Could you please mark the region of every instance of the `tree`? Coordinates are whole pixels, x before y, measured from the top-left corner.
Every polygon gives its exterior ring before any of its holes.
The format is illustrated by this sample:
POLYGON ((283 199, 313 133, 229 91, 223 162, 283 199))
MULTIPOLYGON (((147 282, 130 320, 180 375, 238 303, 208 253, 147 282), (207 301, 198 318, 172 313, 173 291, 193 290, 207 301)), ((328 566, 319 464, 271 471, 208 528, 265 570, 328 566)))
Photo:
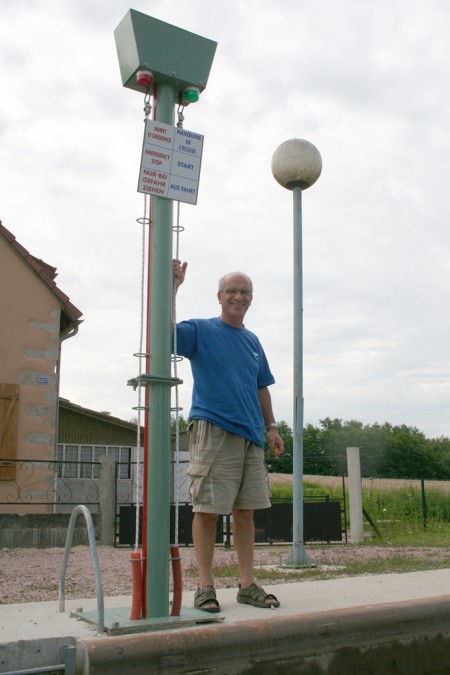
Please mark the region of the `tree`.
MULTIPOLYGON (((182 416, 184 415, 179 415, 178 418, 179 429, 180 433, 187 432, 190 421, 189 418, 187 419, 182 416)), ((171 421, 171 432, 173 435, 176 431, 176 417, 172 414, 171 421)))
POLYGON ((311 424, 307 424, 304 430, 303 441, 303 470, 304 474, 317 475, 332 475, 336 472, 331 464, 329 458, 326 454, 323 439, 323 434, 322 430, 316 427, 311 424))
POLYGON ((278 431, 279 435, 284 439, 285 449, 284 453, 276 458, 270 454, 269 449, 267 434, 265 434, 264 446, 265 460, 268 471, 275 473, 285 473, 292 474, 293 468, 293 458, 292 454, 293 450, 293 431, 285 421, 277 422, 278 431))
POLYGON ((425 478, 446 479, 450 474, 450 440, 445 438, 429 440, 417 428, 404 425, 394 426, 389 423, 366 425, 356 420, 344 421, 340 419, 325 418, 320 421, 320 427, 306 426, 304 432, 305 473, 312 472, 315 466, 318 473, 341 473, 343 464, 346 459, 346 447, 356 447, 360 448, 361 470, 363 476, 372 477, 425 478), (308 456, 310 452, 312 457, 311 463, 308 456))
MULTIPOLYGON (((344 421, 340 419, 328 417, 320 420, 320 426, 306 424, 303 434, 303 468, 305 474, 334 475, 341 475, 346 466, 346 447, 356 447, 360 448, 361 467, 362 475, 368 477, 446 479, 450 479, 450 439, 446 437, 428 439, 417 428, 404 425, 394 426, 389 423, 366 425, 356 420, 344 421)), ((285 452, 277 460, 269 453, 267 434, 264 443, 265 461, 270 472, 291 474, 293 470, 293 431, 284 420, 278 423, 278 431, 285 444, 285 452)), ((187 431, 189 420, 180 415, 179 420, 180 432, 187 431)), ((175 417, 171 417, 171 433, 175 433, 175 417)))
POLYGON ((442 479, 445 473, 438 454, 422 433, 416 429, 403 426, 393 427, 389 445, 386 451, 385 462, 382 468, 382 472, 384 477, 442 479))
POLYGON ((439 479, 450 480, 450 439, 443 436, 438 438, 428 440, 427 442, 431 451, 433 452, 439 467, 439 479))

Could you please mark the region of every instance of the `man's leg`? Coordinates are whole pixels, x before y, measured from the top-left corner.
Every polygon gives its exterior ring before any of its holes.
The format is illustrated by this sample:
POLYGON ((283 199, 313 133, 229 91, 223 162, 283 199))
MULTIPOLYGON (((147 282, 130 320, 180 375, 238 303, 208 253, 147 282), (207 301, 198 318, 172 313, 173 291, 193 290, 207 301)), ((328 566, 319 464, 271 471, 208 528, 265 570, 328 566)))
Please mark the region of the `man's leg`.
POLYGON ((242 588, 246 588, 254 582, 253 570, 254 564, 254 529, 253 510, 233 509, 233 542, 237 553, 240 576, 240 583, 242 588))
MULTIPOLYGON (((233 509, 233 540, 238 559, 240 578, 240 589, 246 589, 254 583, 254 529, 253 510, 249 510, 233 509)), ((279 606, 277 599, 272 595, 266 595, 263 601, 268 608, 277 603, 275 606, 279 606)), ((261 590, 264 595, 265 591, 261 590)))
POLYGON ((199 575, 199 586, 202 590, 206 586, 214 586, 214 581, 212 575, 212 567, 216 534, 216 530, 217 514, 213 514, 201 512, 196 512, 194 516, 192 527, 192 531, 194 547, 199 575))

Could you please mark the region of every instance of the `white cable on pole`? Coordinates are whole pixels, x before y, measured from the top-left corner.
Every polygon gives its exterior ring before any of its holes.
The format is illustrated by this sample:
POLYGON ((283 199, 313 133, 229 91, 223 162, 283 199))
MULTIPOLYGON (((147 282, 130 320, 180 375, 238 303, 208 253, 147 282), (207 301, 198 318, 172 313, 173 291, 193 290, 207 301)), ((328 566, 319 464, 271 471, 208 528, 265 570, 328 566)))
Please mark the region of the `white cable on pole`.
POLYGON ((146 357, 144 350, 144 328, 145 306, 145 265, 146 243, 146 226, 150 224, 149 211, 149 199, 148 195, 144 195, 144 216, 136 220, 142 225, 141 286, 140 320, 139 343, 139 351, 134 354, 138 359, 139 363, 138 370, 139 374, 137 388, 138 403, 135 409, 137 410, 137 429, 136 452, 136 470, 134 480, 135 506, 136 507, 135 522, 135 540, 134 547, 137 552, 139 545, 140 524, 139 513, 140 509, 141 475, 141 412, 146 409, 142 404, 142 386, 140 378, 143 372, 143 362, 146 357))
MULTIPOLYGON (((174 476, 175 506, 175 521, 174 525, 175 539, 174 544, 178 546, 179 540, 179 482, 180 448, 179 413, 181 409, 179 405, 179 387, 177 383, 175 386, 175 404, 173 408, 175 415, 175 453, 174 476)), ((172 314, 173 354, 173 376, 177 381, 178 377, 178 361, 183 359, 178 356, 177 347, 176 318, 176 285, 174 280, 173 287, 172 314)), ((177 212, 176 225, 173 229, 175 234, 174 258, 179 259, 179 246, 180 234, 184 229, 180 224, 180 203, 178 200, 177 205, 177 212)), ((182 128, 184 119, 183 108, 181 105, 178 109, 178 118, 177 127, 182 128)))
MULTIPOLYGON (((138 402, 136 407, 134 408, 137 412, 136 451, 136 469, 134 479, 134 495, 136 512, 135 515, 135 539, 134 546, 136 552, 139 548, 140 522, 141 476, 142 457, 141 456, 141 413, 146 408, 142 404, 142 388, 141 377, 143 373, 143 363, 147 356, 144 350, 145 291, 145 282, 146 244, 146 226, 150 226, 151 222, 150 216, 151 210, 150 206, 151 198, 145 194, 144 197, 144 215, 136 220, 142 225, 141 270, 140 311, 139 351, 133 355, 139 359, 137 386, 137 392, 138 402)), ((150 92, 147 91, 144 97, 144 124, 152 111, 150 92)))
MULTIPOLYGON (((180 455, 180 441, 179 418, 179 413, 181 409, 179 405, 179 387, 177 383, 175 386, 175 404, 172 409, 175 413, 175 463, 174 467, 175 515, 175 521, 174 525, 175 537, 174 545, 178 545, 179 529, 179 477, 180 455)), ((178 361, 183 358, 178 356, 177 347, 176 316, 176 286, 174 281, 173 288, 172 317, 173 335, 173 377, 178 380, 178 361)), ((180 202, 177 202, 177 222, 174 228, 175 236, 175 258, 179 258, 179 237, 180 233, 184 228, 180 226, 180 202)))
MULTIPOLYGON (((139 358, 139 375, 137 379, 138 405, 132 409, 137 410, 136 472, 134 479, 134 489, 136 510, 135 525, 135 549, 137 552, 139 545, 140 523, 139 511, 141 492, 141 412, 146 408, 142 404, 142 390, 141 377, 143 373, 143 360, 147 358, 144 348, 145 289, 146 234, 146 226, 151 225, 150 210, 150 197, 144 194, 144 215, 136 220, 142 225, 142 249, 140 327, 139 351, 133 355, 139 358)), ((179 413, 181 409, 179 405, 179 395, 178 384, 175 384, 175 404, 172 410, 175 414, 175 455, 174 478, 175 504, 175 545, 178 545, 179 533, 179 481, 180 447, 179 413)), ((173 287, 172 317, 173 339, 173 377, 178 380, 178 361, 183 360, 177 353, 175 281, 173 287)), ((179 235, 184 229, 180 223, 180 202, 177 202, 177 219, 173 231, 175 235, 175 257, 179 258, 179 235)), ((151 111, 150 98, 147 93, 144 102, 145 122, 151 111)), ((183 109, 181 106, 178 110, 178 128, 183 126, 183 109)))

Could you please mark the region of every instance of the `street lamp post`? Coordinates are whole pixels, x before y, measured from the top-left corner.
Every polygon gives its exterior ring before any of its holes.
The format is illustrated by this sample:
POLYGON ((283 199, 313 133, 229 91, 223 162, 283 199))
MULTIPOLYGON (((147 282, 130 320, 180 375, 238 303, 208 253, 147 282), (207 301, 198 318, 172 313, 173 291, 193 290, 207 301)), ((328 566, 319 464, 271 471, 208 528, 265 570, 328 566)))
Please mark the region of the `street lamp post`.
POLYGON ((303 437, 304 415, 303 376, 303 282, 302 259, 302 191, 314 184, 319 177, 322 169, 322 160, 319 152, 314 145, 304 139, 291 139, 281 144, 275 151, 272 158, 272 173, 277 182, 287 189, 293 191, 293 243, 294 309, 294 379, 293 414, 294 418, 293 439, 293 543, 287 564, 291 566, 305 566, 311 564, 304 546, 303 507, 303 437))

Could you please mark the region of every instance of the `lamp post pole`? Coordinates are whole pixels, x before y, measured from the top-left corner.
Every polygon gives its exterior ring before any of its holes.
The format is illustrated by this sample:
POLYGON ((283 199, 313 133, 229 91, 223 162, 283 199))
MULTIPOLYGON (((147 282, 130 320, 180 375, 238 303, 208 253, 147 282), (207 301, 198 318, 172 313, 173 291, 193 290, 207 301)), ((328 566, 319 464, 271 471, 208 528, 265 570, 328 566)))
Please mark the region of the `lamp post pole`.
POLYGON ((272 172, 276 180, 285 188, 293 191, 293 253, 294 263, 293 267, 294 287, 294 360, 293 415, 294 419, 293 440, 293 545, 287 562, 288 566, 305 566, 310 564, 304 544, 303 499, 303 437, 304 415, 303 374, 303 296, 302 233, 302 191, 312 185, 320 175, 322 167, 321 156, 313 144, 301 139, 292 139, 283 143, 276 149, 272 158, 272 172))
POLYGON ((303 372, 303 276, 302 253, 302 188, 296 185, 293 189, 293 245, 294 309, 294 329, 293 333, 294 347, 294 406, 293 415, 294 419, 293 430, 293 544, 288 560, 288 565, 301 565, 310 564, 304 545, 303 504, 303 437, 304 415, 303 372))

